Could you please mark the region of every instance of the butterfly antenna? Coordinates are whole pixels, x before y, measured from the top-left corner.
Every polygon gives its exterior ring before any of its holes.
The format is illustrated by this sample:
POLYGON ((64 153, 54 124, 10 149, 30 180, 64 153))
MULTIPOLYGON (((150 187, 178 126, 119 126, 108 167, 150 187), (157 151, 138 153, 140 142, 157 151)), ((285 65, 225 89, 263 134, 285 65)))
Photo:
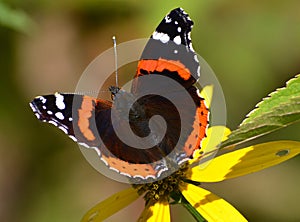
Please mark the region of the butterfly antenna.
POLYGON ((71 94, 86 95, 90 95, 94 96, 98 94, 99 93, 106 93, 110 91, 108 90, 102 90, 98 91, 94 90, 92 91, 76 91, 75 93, 73 92, 63 92, 66 94, 71 94))
POLYGON ((114 50, 115 62, 115 75, 116 87, 118 87, 118 65, 117 54, 116 41, 116 37, 114 36, 112 37, 114 50))

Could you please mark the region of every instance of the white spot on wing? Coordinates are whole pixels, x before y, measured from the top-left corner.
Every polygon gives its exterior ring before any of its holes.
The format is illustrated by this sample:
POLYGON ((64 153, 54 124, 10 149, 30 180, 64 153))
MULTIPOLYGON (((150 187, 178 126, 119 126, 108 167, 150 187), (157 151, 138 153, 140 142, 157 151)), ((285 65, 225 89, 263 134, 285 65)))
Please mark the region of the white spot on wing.
POLYGON ((55 113, 55 115, 58 119, 63 120, 64 119, 64 115, 60 112, 56 112, 58 113, 55 113))
POLYGON ((167 166, 166 168, 161 169, 157 174, 157 177, 160 177, 162 173, 168 170, 167 166))
POLYGON ((199 62, 197 55, 195 53, 194 58, 194 60, 197 62, 199 62))
POLYGON ((35 107, 32 103, 29 103, 30 106, 34 113, 35 112, 37 111, 35 107))
POLYGON ((138 175, 134 175, 133 178, 136 179, 140 178, 141 179, 147 179, 143 177, 144 176, 138 175))
POLYGON ((176 36, 173 41, 178 45, 182 44, 181 43, 181 37, 180 36, 176 36))
POLYGON ((82 142, 78 143, 78 144, 87 148, 90 148, 90 146, 89 146, 85 143, 82 142))
POLYGON ((103 161, 106 166, 108 166, 108 164, 106 160, 105 159, 101 157, 100 159, 103 161))
MULTIPOLYGON (((144 178, 146 179, 156 179, 156 177, 152 175, 149 175, 144 178)), ((158 177, 159 177, 159 176, 158 175, 158 177)))
POLYGON ((131 177, 131 175, 127 173, 121 172, 120 173, 120 174, 128 177, 131 177))
POLYGON ((49 110, 48 109, 47 114, 52 115, 53 113, 53 112, 49 110))
POLYGON ((191 39, 191 32, 188 32, 187 36, 190 41, 191 39))
POLYGON ((50 121, 47 122, 54 125, 54 126, 58 126, 58 123, 54 121, 50 120, 50 121))
POLYGON ((168 16, 169 15, 165 16, 165 22, 168 23, 169 23, 173 20, 168 16))
POLYGON ((183 159, 179 161, 178 160, 178 165, 180 165, 185 162, 191 159, 189 158, 185 158, 183 159))
POLYGON ((200 66, 198 66, 197 69, 197 74, 199 78, 200 76, 200 66))
POLYGON ((66 134, 68 134, 68 133, 67 129, 62 126, 57 127, 61 130, 66 134))
POLYGON ((72 119, 74 118, 70 117, 68 119, 70 122, 74 120, 72 119))
POLYGON ((180 34, 181 31, 181 27, 178 27, 177 30, 180 34))
POLYGON ((156 40, 158 40, 162 37, 163 33, 158 32, 154 31, 152 35, 152 38, 156 40))
POLYGON ((191 42, 190 41, 189 46, 190 50, 194 52, 194 50, 191 42))
POLYGON ((70 138, 75 142, 77 142, 77 140, 73 135, 69 135, 70 138))
POLYGON ((173 22, 177 25, 178 25, 178 22, 177 21, 173 22))
POLYGON ((156 31, 152 34, 152 38, 156 40, 159 40, 163 43, 167 43, 170 39, 171 38, 167 35, 169 34, 157 32, 156 31))
MULTIPOLYGON (((96 147, 90 147, 94 150, 95 150, 98 156, 101 156, 101 154, 100 150, 96 147)), ((101 158, 100 158, 103 162, 107 162, 105 161, 101 158)))
POLYGON ((57 108, 61 110, 65 109, 64 96, 58 93, 55 93, 56 100, 56 104, 57 108))
POLYGON ((184 10, 184 9, 180 7, 181 8, 179 8, 182 13, 182 14, 187 15, 187 14, 184 10))
POLYGON ((35 98, 40 99, 43 104, 45 104, 47 100, 45 100, 47 99, 42 96, 39 96, 35 98))
POLYGON ((109 169, 114 171, 118 173, 120 173, 120 171, 115 168, 111 167, 109 167, 109 169))
POLYGON ((174 53, 177 54, 178 52, 178 50, 174 50, 174 53))

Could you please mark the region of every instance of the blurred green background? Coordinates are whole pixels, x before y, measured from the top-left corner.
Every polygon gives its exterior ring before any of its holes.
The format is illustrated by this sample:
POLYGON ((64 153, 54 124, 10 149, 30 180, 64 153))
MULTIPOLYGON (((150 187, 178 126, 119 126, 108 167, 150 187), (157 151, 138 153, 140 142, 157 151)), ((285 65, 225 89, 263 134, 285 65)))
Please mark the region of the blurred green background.
MULTIPOLYGON (((138 38, 148 37, 168 11, 179 6, 186 10, 195 23, 192 35, 194 48, 208 62, 215 72, 223 88, 226 99, 228 112, 228 126, 234 129, 261 98, 278 88, 284 86, 285 82, 300 72, 300 0, 252 0, 221 0, 159 1, 98 1, 68 0, 57 2, 48 0, 38 1, 9 0, 0 2, 0 86, 1 98, 0 121, 0 221, 45 222, 79 221, 83 214, 97 202, 128 186, 106 178, 93 169, 84 158, 76 145, 55 127, 39 123, 27 104, 34 96, 58 91, 65 92, 72 92, 85 67, 99 54, 112 46, 111 36, 116 35, 119 43, 138 38)), ((300 156, 289 161, 258 173, 216 184, 203 184, 209 189, 230 202, 251 221, 300 221, 300 179, 299 174, 300 156)), ((143 201, 139 200, 106 221, 135 221, 143 208, 143 201)), ((259 142, 282 139, 300 140, 300 123, 289 127, 262 138, 259 142)), ((193 221, 192 217, 178 205, 171 209, 174 221, 193 221)), ((128 74, 133 75, 135 70, 128 74)))

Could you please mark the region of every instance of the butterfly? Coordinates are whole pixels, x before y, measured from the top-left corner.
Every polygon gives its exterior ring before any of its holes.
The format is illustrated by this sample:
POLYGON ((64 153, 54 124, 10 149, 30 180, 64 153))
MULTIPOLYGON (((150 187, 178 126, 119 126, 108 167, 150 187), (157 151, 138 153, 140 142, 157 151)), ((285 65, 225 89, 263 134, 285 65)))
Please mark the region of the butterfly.
POLYGON ((209 112, 204 99, 200 96, 199 91, 194 85, 200 76, 200 65, 196 54, 192 46, 190 34, 194 23, 182 8, 176 8, 165 16, 151 36, 145 47, 137 66, 130 93, 116 86, 110 86, 109 90, 112 96, 112 101, 78 94, 70 94, 58 93, 36 97, 30 104, 31 108, 39 120, 50 123, 58 128, 79 144, 96 150, 100 160, 110 169, 129 178, 149 179, 158 179, 167 173, 179 167, 185 162, 192 158, 196 150, 201 149, 201 142, 206 135, 209 112))

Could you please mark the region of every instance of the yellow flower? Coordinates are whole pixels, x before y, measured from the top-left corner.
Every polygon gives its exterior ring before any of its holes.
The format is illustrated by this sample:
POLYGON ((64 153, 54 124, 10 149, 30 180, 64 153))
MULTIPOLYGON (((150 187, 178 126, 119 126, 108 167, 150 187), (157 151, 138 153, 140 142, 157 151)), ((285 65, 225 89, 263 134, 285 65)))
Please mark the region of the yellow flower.
MULTIPOLYGON (((223 126, 213 126, 207 130, 207 136, 202 143, 202 149, 194 159, 184 164, 178 171, 167 177, 161 180, 146 184, 133 185, 128 189, 115 194, 107 199, 99 203, 87 212, 81 222, 98 222, 102 221, 128 205, 137 199, 140 195, 144 195, 145 203, 145 208, 138 220, 138 221, 157 222, 161 221, 166 222, 171 221, 170 210, 170 202, 182 203, 192 213, 194 217, 203 218, 207 221, 233 221, 238 222, 247 221, 235 208, 223 199, 210 192, 200 187, 200 182, 217 182, 255 172, 280 163, 300 154, 300 142, 292 141, 277 141, 259 144, 240 149, 236 149, 213 158, 216 153, 216 148, 220 141, 220 136, 224 141, 230 133, 230 130, 223 126)), ((206 93, 206 100, 210 101, 211 95, 211 88, 206 88, 202 95, 206 93)))

